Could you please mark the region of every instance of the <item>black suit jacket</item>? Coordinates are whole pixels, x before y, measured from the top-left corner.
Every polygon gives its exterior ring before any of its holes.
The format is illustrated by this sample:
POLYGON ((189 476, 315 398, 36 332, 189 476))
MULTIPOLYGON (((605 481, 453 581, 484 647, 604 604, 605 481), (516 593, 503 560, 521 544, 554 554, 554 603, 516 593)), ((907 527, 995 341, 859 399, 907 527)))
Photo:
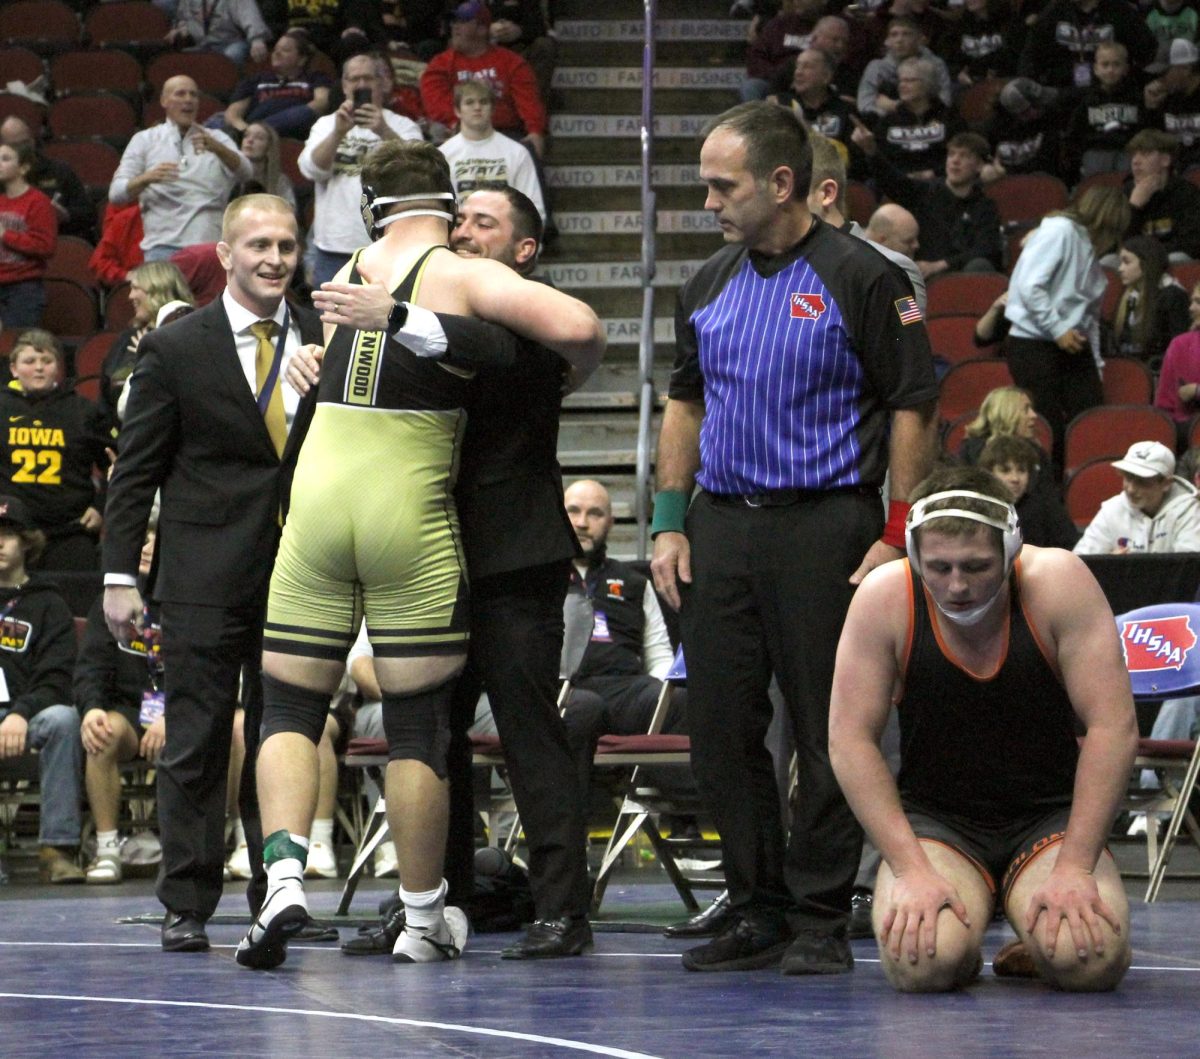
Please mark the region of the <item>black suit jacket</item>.
MULTIPOLYGON (((277 456, 238 360, 232 330, 220 298, 177 322, 149 333, 141 344, 120 441, 118 463, 107 495, 103 571, 136 575, 146 525, 157 488, 162 497, 157 540, 158 560, 150 592, 158 601, 233 607, 265 601, 278 535, 278 513, 287 493, 296 452, 311 414, 312 401, 303 403, 292 426, 282 461, 277 456)), ((320 322, 311 310, 293 309, 304 342, 322 341, 320 322)))

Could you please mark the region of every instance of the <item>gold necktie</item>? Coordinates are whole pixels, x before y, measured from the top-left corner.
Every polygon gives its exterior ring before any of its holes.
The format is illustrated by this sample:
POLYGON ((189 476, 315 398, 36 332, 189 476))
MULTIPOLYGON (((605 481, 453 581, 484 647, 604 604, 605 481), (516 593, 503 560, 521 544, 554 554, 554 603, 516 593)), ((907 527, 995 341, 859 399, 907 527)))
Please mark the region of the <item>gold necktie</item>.
MULTIPOLYGON (((274 320, 261 320, 252 325, 250 329, 258 341, 256 356, 256 396, 260 394, 272 367, 275 352, 273 338, 276 328, 274 320)), ((277 374, 265 414, 265 422, 278 457, 282 457, 287 435, 287 429, 280 382, 277 374)))

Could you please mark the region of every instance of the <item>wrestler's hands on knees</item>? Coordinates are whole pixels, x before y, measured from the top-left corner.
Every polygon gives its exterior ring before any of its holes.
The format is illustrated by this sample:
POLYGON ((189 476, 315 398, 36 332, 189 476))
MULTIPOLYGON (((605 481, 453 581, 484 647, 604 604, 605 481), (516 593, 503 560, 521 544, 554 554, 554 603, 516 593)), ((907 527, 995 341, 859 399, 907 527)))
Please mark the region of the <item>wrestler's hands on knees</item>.
POLYGON ((1059 946, 1070 943, 1079 959, 1084 960, 1093 953, 1099 957, 1105 953, 1105 922, 1117 936, 1122 930, 1120 918, 1101 896, 1093 873, 1080 870, 1055 869, 1032 894, 1025 922, 1026 931, 1048 958, 1052 958, 1059 946), (1064 921, 1069 938, 1063 936, 1064 921))
POLYGON ((903 960, 916 965, 922 953, 931 958, 936 955, 938 916, 943 909, 950 909, 967 929, 971 924, 966 906, 954 886, 936 872, 915 871, 894 878, 887 907, 882 909, 879 940, 896 962, 903 960))

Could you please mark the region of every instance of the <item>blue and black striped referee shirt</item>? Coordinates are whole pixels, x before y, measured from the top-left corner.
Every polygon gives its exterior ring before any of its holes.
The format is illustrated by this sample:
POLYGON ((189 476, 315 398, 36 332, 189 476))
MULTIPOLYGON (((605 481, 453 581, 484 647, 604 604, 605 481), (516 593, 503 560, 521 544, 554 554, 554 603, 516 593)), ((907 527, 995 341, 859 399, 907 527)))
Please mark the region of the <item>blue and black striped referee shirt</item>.
POLYGON ((915 407, 936 397, 937 390, 927 334, 909 282, 902 271, 867 244, 816 219, 802 242, 784 254, 768 258, 739 246, 728 246, 710 258, 680 292, 676 317, 677 355, 668 390, 673 399, 704 401, 698 484, 711 493, 733 494, 790 488, 820 490, 861 485, 881 486, 887 467, 887 441, 891 410, 915 407))

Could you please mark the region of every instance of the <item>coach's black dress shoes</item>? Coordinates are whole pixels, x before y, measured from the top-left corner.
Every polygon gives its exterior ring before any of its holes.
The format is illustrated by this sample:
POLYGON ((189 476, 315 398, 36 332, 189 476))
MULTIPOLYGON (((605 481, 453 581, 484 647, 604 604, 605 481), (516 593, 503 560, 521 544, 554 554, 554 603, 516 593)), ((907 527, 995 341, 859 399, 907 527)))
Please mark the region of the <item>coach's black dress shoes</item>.
POLYGON ((593 940, 592 931, 585 915, 554 919, 537 919, 531 925, 523 938, 500 951, 503 959, 530 959, 563 957, 580 955, 592 948, 593 940))
POLYGON ((168 911, 164 917, 161 930, 162 950, 169 952, 194 952, 207 951, 210 947, 203 921, 192 912, 177 913, 168 911))

